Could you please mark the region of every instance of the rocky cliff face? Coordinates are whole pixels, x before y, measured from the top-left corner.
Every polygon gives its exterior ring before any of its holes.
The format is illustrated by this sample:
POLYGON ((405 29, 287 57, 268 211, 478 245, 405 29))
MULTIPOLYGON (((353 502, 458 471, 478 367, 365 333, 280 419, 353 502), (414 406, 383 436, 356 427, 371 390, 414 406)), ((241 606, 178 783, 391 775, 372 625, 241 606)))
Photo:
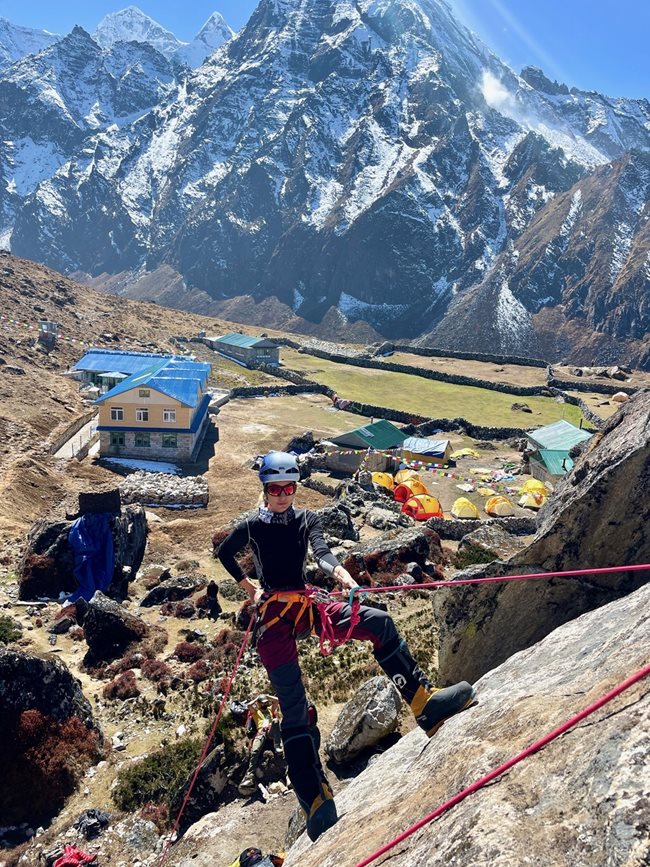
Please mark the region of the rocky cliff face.
MULTIPOLYGON (((599 333, 641 341, 647 330, 647 312, 638 308, 646 280, 646 152, 650 146, 650 106, 645 100, 614 100, 552 84, 537 70, 518 77, 459 23, 443 0, 365 0, 355 5, 336 0, 261 0, 247 26, 148 113, 119 129, 89 134, 79 143, 64 170, 44 178, 19 209, 11 240, 13 251, 65 270, 92 274, 153 271, 163 265, 176 271, 189 293, 200 289, 220 305, 240 296, 282 304, 282 313, 318 323, 333 311, 346 322, 363 321, 381 334, 465 343, 474 330, 494 348, 525 354, 538 333, 544 332, 554 359, 573 341, 550 338, 562 328, 534 317, 550 308, 563 323, 578 323, 588 336, 599 333), (598 233, 598 268, 589 269, 591 232, 598 233), (604 182, 611 192, 595 204, 604 182)), ((622 353, 630 361, 643 355, 636 343, 622 353)))
MULTIPOLYGON (((352 867, 465 788, 554 729, 646 665, 650 637, 650 585, 558 629, 540 643, 516 655, 477 681, 477 704, 448 722, 430 741, 417 729, 379 757, 336 797, 341 820, 313 845, 303 836, 288 853, 284 867, 352 867)), ((397 867, 488 864, 503 867, 522 864, 579 864, 589 867, 607 864, 645 864, 650 856, 650 843, 646 831, 649 817, 644 757, 650 747, 648 680, 641 681, 559 739, 468 798, 391 850, 387 858, 397 867)), ((192 863, 207 866, 210 845, 208 840, 192 863)))

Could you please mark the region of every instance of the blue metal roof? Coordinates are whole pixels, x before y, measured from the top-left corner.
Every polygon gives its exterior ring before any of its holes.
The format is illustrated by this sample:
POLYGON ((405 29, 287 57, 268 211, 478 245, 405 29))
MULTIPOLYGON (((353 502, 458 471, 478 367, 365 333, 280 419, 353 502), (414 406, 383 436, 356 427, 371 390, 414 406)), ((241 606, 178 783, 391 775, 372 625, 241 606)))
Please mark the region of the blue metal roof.
POLYGON ((128 375, 140 372, 160 360, 172 360, 174 356, 155 353, 126 352, 122 350, 98 349, 87 352, 74 366, 73 370, 105 373, 111 371, 116 371, 128 375))
POLYGON ((109 399, 114 398, 135 388, 151 388, 161 393, 173 398, 190 407, 195 407, 201 398, 201 392, 206 387, 211 366, 205 363, 195 363, 185 360, 181 364, 175 363, 174 359, 163 359, 142 372, 133 374, 96 400, 95 403, 100 404, 109 399))

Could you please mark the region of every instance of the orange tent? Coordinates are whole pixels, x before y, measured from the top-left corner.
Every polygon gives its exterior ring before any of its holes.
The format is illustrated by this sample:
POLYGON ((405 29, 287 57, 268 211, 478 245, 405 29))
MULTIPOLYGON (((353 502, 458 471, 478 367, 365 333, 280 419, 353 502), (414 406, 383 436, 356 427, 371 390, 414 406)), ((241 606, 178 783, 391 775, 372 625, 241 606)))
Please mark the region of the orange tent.
POLYGON ((394 490, 394 499, 399 502, 405 502, 412 496, 423 494, 429 494, 424 484, 417 479, 410 479, 397 485, 394 490))
POLYGON ((432 517, 444 517, 441 505, 436 498, 428 494, 421 494, 410 497, 402 506, 401 511, 416 520, 426 520, 432 517))

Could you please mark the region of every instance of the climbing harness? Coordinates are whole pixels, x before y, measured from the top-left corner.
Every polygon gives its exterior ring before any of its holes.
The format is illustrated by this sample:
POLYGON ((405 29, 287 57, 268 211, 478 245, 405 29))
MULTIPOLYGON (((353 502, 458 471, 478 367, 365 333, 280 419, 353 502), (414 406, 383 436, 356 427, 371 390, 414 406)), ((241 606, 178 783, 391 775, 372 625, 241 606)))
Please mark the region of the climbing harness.
POLYGON ((335 647, 345 644, 350 638, 354 629, 360 621, 360 611, 361 599, 359 592, 364 588, 352 588, 348 593, 348 603, 351 609, 349 626, 345 636, 339 638, 335 636, 330 610, 334 596, 321 588, 309 585, 302 591, 278 591, 264 597, 259 609, 253 633, 253 647, 267 630, 283 619, 293 622, 295 636, 318 635, 320 642, 320 652, 325 657, 330 656, 335 647), (266 621, 270 605, 282 601, 285 606, 276 614, 266 621), (300 629, 301 622, 306 615, 307 621, 304 629, 300 629), (313 615, 316 608, 317 618, 313 615))

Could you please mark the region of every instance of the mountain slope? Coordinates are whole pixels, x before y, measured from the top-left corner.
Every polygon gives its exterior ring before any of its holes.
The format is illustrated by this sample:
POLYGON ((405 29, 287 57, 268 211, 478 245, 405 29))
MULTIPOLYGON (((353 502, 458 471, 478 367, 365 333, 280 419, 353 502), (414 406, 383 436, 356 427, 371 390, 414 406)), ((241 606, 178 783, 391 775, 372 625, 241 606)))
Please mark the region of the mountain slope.
MULTIPOLYGON (((62 269, 90 274, 153 271, 163 264, 174 269, 189 288, 205 291, 218 302, 245 294, 258 302, 272 296, 303 318, 319 323, 332 307, 348 321, 362 320, 389 337, 415 337, 439 328, 452 301, 501 273, 502 257, 557 196, 631 148, 650 148, 650 106, 645 100, 617 100, 555 86, 539 74, 516 75, 456 21, 443 0, 262 0, 245 28, 177 87, 168 99, 131 124, 86 141, 64 170, 45 180, 18 212, 11 249, 62 269), (111 216, 98 234, 88 227, 88 210, 111 216)), ((515 304, 510 318, 520 317, 515 304)))
POLYGON ((22 26, 14 24, 4 17, 0 17, 0 70, 2 70, 28 54, 37 53, 59 40, 61 36, 42 30, 22 26))

